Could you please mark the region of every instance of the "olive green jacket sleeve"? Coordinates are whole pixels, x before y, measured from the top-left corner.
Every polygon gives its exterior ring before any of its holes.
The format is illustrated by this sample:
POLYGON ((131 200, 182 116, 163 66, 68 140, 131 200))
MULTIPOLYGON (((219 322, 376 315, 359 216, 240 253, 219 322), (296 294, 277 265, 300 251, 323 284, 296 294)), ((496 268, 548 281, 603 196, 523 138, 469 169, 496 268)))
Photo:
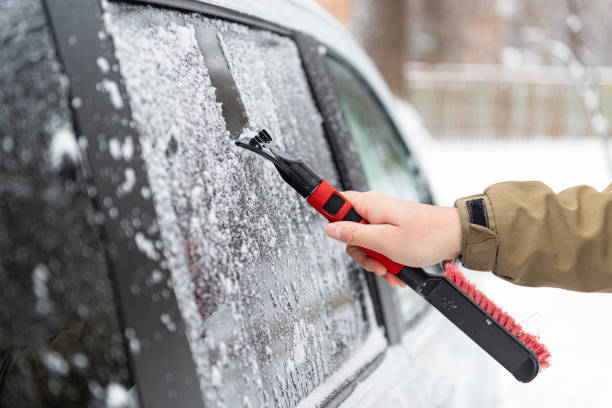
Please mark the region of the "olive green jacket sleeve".
POLYGON ((612 292, 612 184, 601 193, 588 186, 573 187, 556 194, 541 182, 506 182, 489 186, 483 194, 460 198, 455 204, 459 211, 462 227, 462 261, 466 268, 487 271, 516 284, 528 286, 547 286, 587 292, 612 292))

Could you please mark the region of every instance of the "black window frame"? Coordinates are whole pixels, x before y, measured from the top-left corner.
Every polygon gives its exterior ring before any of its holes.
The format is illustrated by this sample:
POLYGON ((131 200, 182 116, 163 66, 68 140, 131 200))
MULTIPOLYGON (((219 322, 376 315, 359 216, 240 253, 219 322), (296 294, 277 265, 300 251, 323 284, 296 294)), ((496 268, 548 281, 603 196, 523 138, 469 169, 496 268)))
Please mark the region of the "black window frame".
MULTIPOLYGON (((159 287, 143 287, 139 297, 130 292, 134 281, 143 280, 142 272, 156 269, 162 272, 165 281, 170 278, 169 270, 163 266, 165 259, 152 260, 133 246, 133 240, 125 235, 119 217, 112 217, 107 207, 102 204, 102 197, 115 195, 116 185, 110 179, 123 173, 128 164, 114 160, 108 152, 93 148, 99 143, 101 135, 111 135, 121 142, 131 136, 136 151, 129 165, 136 173, 135 193, 117 201, 118 213, 125 214, 136 209, 156 231, 149 239, 160 240, 152 197, 145 198, 139 191, 149 188, 145 165, 141 153, 137 131, 128 125, 133 122, 129 103, 117 111, 102 94, 96 91, 96 84, 105 78, 115 80, 124 101, 129 101, 120 71, 112 71, 103 78, 95 63, 97 56, 104 56, 112 66, 117 65, 112 38, 103 25, 101 0, 43 0, 55 39, 58 56, 70 81, 69 91, 70 99, 81 98, 84 102, 81 108, 71 107, 76 134, 86 137, 89 147, 81 171, 88 185, 98 191, 92 198, 94 207, 105 215, 100 232, 105 248, 130 367, 142 407, 165 407, 178 402, 186 406, 204 406, 193 359, 184 331, 185 326, 173 291, 160 301, 159 287), (155 332, 165 333, 162 340, 142 347, 138 353, 132 353, 126 339, 126 328, 134 329, 137 336, 147 338, 155 332), (154 375, 162 367, 153 367, 151 361, 162 363, 164 372, 174 374, 175 378, 189 379, 187 384, 183 381, 175 387, 176 397, 168 396, 166 376, 154 375), (169 333, 159 318, 142 319, 143 313, 158 317, 162 312, 171 314, 178 327, 174 333, 169 333), (173 350, 171 359, 158 358, 168 350, 173 350), (72 45, 74 35, 79 41, 72 45), (99 37, 99 31, 107 34, 99 37)), ((296 43, 315 103, 323 118, 324 131, 344 189, 368 189, 366 180, 355 150, 345 148, 354 143, 344 116, 332 77, 319 50, 322 46, 363 79, 348 61, 309 35, 233 10, 192 0, 121 0, 128 2, 199 13, 208 17, 226 20, 289 37, 296 43)), ((390 345, 401 342, 401 320, 394 291, 384 282, 363 270, 376 312, 377 323, 385 329, 385 334, 390 345)), ((339 406, 357 384, 371 373, 384 357, 384 352, 327 398, 324 406, 339 406)), ((389 113, 377 96, 373 95, 385 114, 389 113)), ((392 118, 388 118, 396 132, 401 135, 392 118)))

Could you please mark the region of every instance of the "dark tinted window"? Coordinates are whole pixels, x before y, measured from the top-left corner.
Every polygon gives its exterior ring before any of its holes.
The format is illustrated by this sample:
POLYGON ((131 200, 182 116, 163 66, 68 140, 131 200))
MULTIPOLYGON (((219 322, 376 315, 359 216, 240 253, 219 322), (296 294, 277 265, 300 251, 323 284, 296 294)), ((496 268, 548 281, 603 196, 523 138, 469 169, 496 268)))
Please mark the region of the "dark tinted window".
POLYGON ((370 341, 354 371, 373 358, 385 348, 385 341, 375 322, 371 300, 362 275, 346 257, 343 246, 324 237, 325 220, 281 180, 275 169, 267 162, 234 146, 226 127, 195 37, 199 29, 211 24, 216 26, 232 73, 244 103, 253 129, 266 127, 280 146, 301 156, 332 183, 338 185, 338 178, 322 129, 321 118, 314 106, 295 45, 290 39, 267 32, 182 12, 128 5, 111 5, 109 22, 141 142, 158 215, 164 248, 173 276, 174 289, 189 330, 188 334, 207 406, 295 406, 370 341))
MULTIPOLYGON (((370 188, 389 195, 419 202, 429 202, 429 197, 411 155, 385 110, 367 84, 350 68, 334 58, 328 56, 326 59, 337 88, 344 114, 358 149, 360 159, 370 188)), ((397 291, 403 318, 408 321, 425 306, 425 302, 414 292, 409 289, 398 289, 397 291)))
POLYGON ((95 213, 76 171, 80 155, 73 129, 67 101, 67 83, 55 55, 54 47, 41 2, 29 0, 4 0, 0 12, 0 160, 0 406, 14 407, 55 406, 66 407, 101 406, 106 403, 129 400, 128 390, 131 385, 116 317, 114 303, 106 267, 106 259, 99 237, 95 213))
POLYGON ((420 183, 418 171, 407 148, 384 109, 365 82, 345 65, 333 58, 327 57, 328 65, 335 81, 346 119, 358 149, 360 158, 370 187, 386 194, 419 202, 429 201, 427 193, 420 183))

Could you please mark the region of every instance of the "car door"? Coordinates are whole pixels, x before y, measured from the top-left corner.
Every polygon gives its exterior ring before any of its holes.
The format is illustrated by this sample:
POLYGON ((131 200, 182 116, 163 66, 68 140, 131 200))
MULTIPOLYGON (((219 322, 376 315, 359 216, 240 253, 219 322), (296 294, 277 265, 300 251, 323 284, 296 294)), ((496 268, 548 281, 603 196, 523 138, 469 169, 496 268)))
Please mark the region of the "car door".
MULTIPOLYGON (((334 81, 345 118, 358 151, 359 159, 363 167, 369 188, 376 190, 388 195, 426 204, 433 204, 427 184, 394 123, 367 82, 342 58, 329 52, 325 57, 326 64, 334 81)), ((396 290, 403 319, 407 324, 411 315, 416 316, 424 307, 426 303, 411 290, 396 290)))
MULTIPOLYGON (((95 330, 98 347, 85 356, 92 365, 88 370, 103 373, 102 379, 82 374, 83 359, 72 354, 48 357, 41 372, 60 378, 45 384, 52 392, 57 381, 70 401, 70 383, 59 377, 67 372, 79 374, 89 404, 161 406, 335 406, 345 400, 362 380, 400 355, 389 344, 398 344, 419 302, 412 296, 397 306, 397 294, 349 261, 341 245, 324 237, 325 220, 289 188, 268 163, 237 150, 230 135, 198 39, 200 30, 214 28, 252 128, 266 127, 283 148, 301 157, 338 188, 367 188, 366 180, 377 188, 373 162, 363 153, 367 146, 344 101, 335 96, 334 67, 327 67, 318 44, 307 37, 260 20, 198 2, 157 2, 165 7, 126 2, 45 1, 53 39, 44 40, 58 48, 59 61, 50 61, 62 92, 57 93, 63 122, 44 121, 60 141, 44 142, 63 175, 77 178, 79 205, 67 203, 81 217, 88 216, 81 233, 61 238, 79 224, 72 216, 56 226, 58 240, 76 255, 73 271, 97 253, 99 262, 91 273, 74 273, 76 281, 95 288, 96 297, 76 285, 69 291, 58 279, 61 296, 74 296, 70 320, 46 328, 42 336, 89 317, 91 309, 108 305, 110 325, 95 330), (75 144, 83 156, 64 171, 64 155, 71 159, 75 144), (92 242, 87 248, 74 245, 92 242)), ((39 320, 47 302, 36 308, 50 273, 63 274, 51 260, 28 265, 17 281, 24 287, 14 293, 15 302, 28 291, 37 296, 24 297, 24 306, 32 309, 32 319, 17 320, 8 309, 12 330, 22 332, 39 320)), ((391 165, 390 172, 400 181, 402 166, 415 173, 394 135, 376 148, 378 165, 391 165), (401 155, 388 159, 398 148, 401 155)), ((414 406, 427 406, 419 371, 404 353, 402 357, 406 400, 414 406)), ((39 260, 7 245, 22 262, 39 260)), ((38 214, 48 221, 58 217, 59 211, 38 214)), ((26 231, 45 238, 46 230, 26 231)), ((406 186, 407 191, 420 191, 418 186, 406 186)))
MULTIPOLYGON (((488 360, 479 348, 434 310, 414 292, 408 289, 397 288, 393 291, 397 301, 398 314, 390 314, 387 326, 395 326, 400 335, 391 338, 391 345, 379 367, 345 401, 343 406, 377 407, 428 406, 444 407, 477 406, 490 406, 493 402, 494 387, 486 377, 479 380, 483 386, 479 393, 472 393, 473 381, 467 372, 486 372, 494 362, 488 360), (377 385, 390 377, 399 379, 383 389, 377 385), (456 373, 467 373, 457 377, 456 373)), ((415 136, 408 130, 398 127, 372 86, 358 70, 332 50, 324 53, 326 65, 333 80, 347 125, 355 142, 369 187, 389 195, 427 204, 433 204, 430 189, 416 159, 405 142, 415 136)), ((441 273, 440 267, 428 267, 430 273, 441 273)), ((419 123, 409 123, 408 129, 419 129, 419 123)), ((404 120, 416 120, 408 114, 404 120)))
POLYGON ((323 120, 313 99, 298 48, 292 38, 263 29, 186 12, 117 2, 107 5, 107 27, 114 41, 118 63, 127 91, 158 216, 163 250, 167 260, 206 406, 271 406, 286 407, 314 403, 319 405, 344 387, 345 376, 333 383, 334 374, 358 357, 347 375, 362 370, 386 349, 384 330, 379 327, 365 276, 345 255, 343 246, 324 237, 325 220, 284 183, 270 163, 236 149, 228 131, 205 63, 197 40, 200 30, 214 28, 252 128, 266 127, 278 144, 302 157, 331 183, 340 186, 340 178, 324 131, 323 120), (325 383, 329 391, 314 395, 312 391, 325 383))
MULTIPOLYGON (((426 181, 393 121, 373 89, 358 71, 336 53, 330 51, 325 53, 324 59, 330 75, 333 80, 344 118, 356 145, 360 163, 362 164, 369 188, 393 196, 417 202, 432 204, 431 195, 426 181)), ((390 407, 415 406, 444 406, 448 404, 451 386, 444 382, 435 382, 439 374, 429 370, 414 353, 415 349, 412 345, 402 346, 402 340, 411 335, 422 337, 413 332, 427 314, 432 311, 428 304, 412 290, 398 287, 391 291, 396 300, 397 312, 385 323, 399 333, 394 338, 385 358, 369 378, 364 380, 342 406, 350 407, 355 406, 369 407, 380 406, 390 407), (382 390, 376 385, 388 376, 398 379, 382 390)), ((438 268, 429 268, 431 272, 436 272, 438 268)))

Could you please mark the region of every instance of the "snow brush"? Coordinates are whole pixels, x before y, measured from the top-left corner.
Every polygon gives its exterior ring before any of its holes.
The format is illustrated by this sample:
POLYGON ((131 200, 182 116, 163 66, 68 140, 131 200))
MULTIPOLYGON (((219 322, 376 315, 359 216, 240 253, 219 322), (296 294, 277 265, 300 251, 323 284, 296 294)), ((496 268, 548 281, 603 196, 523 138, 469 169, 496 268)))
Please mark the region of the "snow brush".
MULTIPOLYGON (((444 265, 444 275, 431 274, 421 269, 399 264, 376 252, 361 248, 371 257, 383 264, 390 273, 394 274, 425 299, 511 373, 521 382, 529 382, 535 378, 540 369, 548 366, 550 354, 545 346, 539 342, 537 337, 524 331, 516 321, 491 301, 471 283, 465 277, 456 264, 448 263, 444 265)), ((256 153, 272 162, 284 180, 300 194, 313 207, 331 222, 344 221, 367 223, 355 210, 345 197, 300 159, 295 158, 272 143, 272 138, 266 130, 243 135, 235 141, 236 145, 256 153)))

